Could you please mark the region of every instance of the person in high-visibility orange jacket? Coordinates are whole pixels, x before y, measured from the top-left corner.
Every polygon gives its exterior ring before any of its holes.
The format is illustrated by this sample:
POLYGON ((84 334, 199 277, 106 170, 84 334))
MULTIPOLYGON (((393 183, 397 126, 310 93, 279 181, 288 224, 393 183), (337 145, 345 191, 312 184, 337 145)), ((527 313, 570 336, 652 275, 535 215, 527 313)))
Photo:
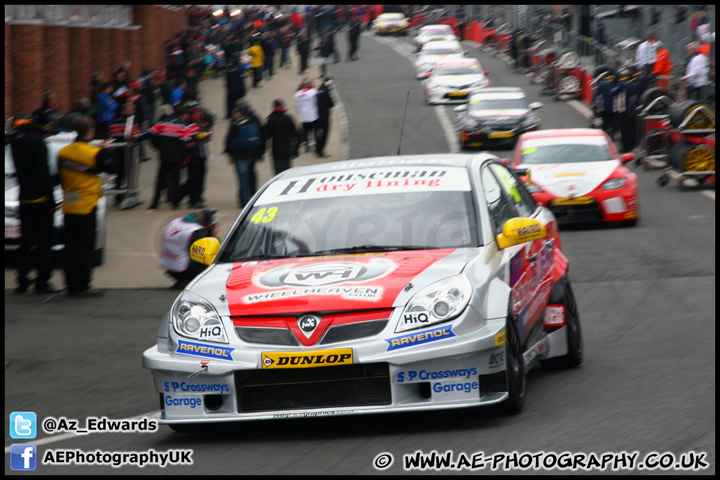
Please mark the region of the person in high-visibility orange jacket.
POLYGON ((657 79, 656 87, 667 91, 669 86, 671 73, 673 68, 670 52, 664 46, 661 42, 657 42, 656 46, 657 50, 657 58, 653 68, 652 73, 657 79))

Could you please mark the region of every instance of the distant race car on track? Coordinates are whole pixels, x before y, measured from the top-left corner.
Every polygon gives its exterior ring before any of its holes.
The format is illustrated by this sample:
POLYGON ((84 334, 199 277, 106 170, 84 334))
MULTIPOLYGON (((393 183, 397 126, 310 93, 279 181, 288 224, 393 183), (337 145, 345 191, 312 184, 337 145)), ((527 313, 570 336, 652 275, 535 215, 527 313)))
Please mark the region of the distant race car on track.
POLYGON ((514 146, 519 135, 528 131, 539 129, 541 125, 541 121, 534 112, 542 107, 542 103, 538 102, 529 104, 523 90, 519 88, 503 87, 494 87, 475 90, 471 92, 466 104, 453 108, 459 115, 457 122, 461 148, 465 149, 477 147, 485 148, 514 146))
POLYGON ((438 24, 436 25, 427 25, 420 27, 417 35, 413 40, 413 42, 416 47, 416 51, 418 51, 427 43, 431 41, 456 41, 457 39, 451 26, 443 24, 438 24))
POLYGON ((162 408, 155 418, 176 430, 192 431, 212 423, 265 419, 400 412, 483 406, 500 413, 517 413, 524 408, 527 371, 539 364, 549 368, 580 366, 584 357, 580 319, 555 218, 549 210, 536 204, 519 179, 493 155, 483 153, 383 157, 322 164, 288 169, 265 185, 242 211, 222 246, 215 238, 200 239, 192 244, 189 255, 209 267, 187 286, 162 320, 155 345, 143 353, 143 366, 151 371, 162 408))
POLYGON ((478 59, 468 58, 451 58, 438 62, 431 74, 423 83, 425 93, 426 103, 431 104, 465 102, 468 96, 473 89, 490 86, 490 80, 485 76, 489 74, 488 70, 483 71, 478 59))
POLYGON ((529 190, 537 202, 548 207, 563 222, 578 221, 582 222, 597 221, 623 221, 633 226, 639 222, 639 197, 637 177, 625 164, 636 157, 631 153, 620 155, 607 134, 603 130, 579 128, 536 131, 522 135, 519 140, 510 166, 524 179, 529 176, 529 190))
POLYGON ((406 35, 409 28, 409 22, 403 13, 382 13, 372 22, 372 31, 376 34, 395 34, 406 35))
POLYGON ((465 54, 461 44, 457 41, 435 41, 427 43, 416 55, 417 57, 415 64, 415 75, 416 79, 420 79, 427 78, 435 66, 440 60, 448 58, 462 58, 465 54))

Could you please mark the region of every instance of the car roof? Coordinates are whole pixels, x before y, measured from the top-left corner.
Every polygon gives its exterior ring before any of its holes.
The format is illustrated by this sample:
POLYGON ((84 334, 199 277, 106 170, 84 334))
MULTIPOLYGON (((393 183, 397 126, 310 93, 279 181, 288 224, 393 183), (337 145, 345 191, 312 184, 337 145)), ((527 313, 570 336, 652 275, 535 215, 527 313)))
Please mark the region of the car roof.
POLYGON ((446 30, 449 28, 451 28, 450 25, 442 24, 434 24, 432 25, 426 25, 420 28, 420 32, 426 31, 437 30, 446 30))
POLYGON ((295 167, 284 171, 281 178, 285 179, 313 174, 332 174, 348 170, 354 170, 364 168, 410 166, 467 167, 470 162, 475 160, 480 161, 497 158, 496 156, 488 153, 482 153, 426 154, 374 157, 369 158, 348 160, 295 167))
POLYGON ((441 60, 437 64, 438 66, 443 65, 443 66, 452 65, 459 65, 457 66, 480 64, 479 60, 472 58, 446 58, 441 60))
POLYGON ((563 129, 552 129, 535 131, 526 133, 522 136, 526 140, 531 139, 551 138, 570 137, 604 137, 605 133, 603 130, 590 128, 567 128, 563 129))
POLYGON ((378 16, 378 18, 382 17, 389 18, 405 18, 405 14, 398 12, 389 12, 387 13, 383 13, 378 16))

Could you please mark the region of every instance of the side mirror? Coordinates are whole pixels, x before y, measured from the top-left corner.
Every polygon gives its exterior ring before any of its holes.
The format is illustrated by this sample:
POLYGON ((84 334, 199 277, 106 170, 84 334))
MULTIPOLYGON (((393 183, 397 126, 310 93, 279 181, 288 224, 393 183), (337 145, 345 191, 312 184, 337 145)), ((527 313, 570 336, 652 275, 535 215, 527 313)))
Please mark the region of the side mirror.
POLYGON ((430 77, 432 73, 433 72, 429 72, 425 74, 424 78, 426 78, 426 79, 430 77))
POLYGON ((486 76, 488 76, 490 73, 490 71, 488 70, 484 70, 483 74, 486 76))
POLYGON ((544 105, 540 102, 534 102, 529 105, 529 106, 531 110, 537 110, 539 109, 544 105))
POLYGON ((541 239, 547 237, 547 231, 545 226, 536 220, 523 217, 519 217, 508 220, 503 226, 502 233, 498 234, 496 238, 498 246, 501 249, 535 240, 541 239))
POLYGON ((634 160, 636 157, 634 153, 624 153, 626 154, 622 154, 620 158, 623 163, 626 163, 634 160))
POLYGON ((503 158, 502 160, 501 158, 501 163, 507 166, 511 165, 510 164, 510 159, 508 158, 503 158))
POLYGON ((453 108, 453 111, 458 113, 465 112, 467 109, 467 105, 460 105, 460 106, 453 108))
POLYGON ((220 243, 217 238, 211 237, 207 237, 196 241, 190 246, 190 256, 192 260, 205 265, 211 265, 220 249, 220 243))

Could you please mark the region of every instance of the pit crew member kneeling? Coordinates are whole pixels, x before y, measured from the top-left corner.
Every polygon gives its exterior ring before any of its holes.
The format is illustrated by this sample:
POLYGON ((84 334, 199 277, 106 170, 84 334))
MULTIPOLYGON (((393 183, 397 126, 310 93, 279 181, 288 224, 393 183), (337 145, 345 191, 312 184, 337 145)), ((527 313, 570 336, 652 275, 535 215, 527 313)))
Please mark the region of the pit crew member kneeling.
POLYGON ((172 220, 165 228, 163 232, 163 249, 160 255, 160 266, 165 269, 167 274, 177 280, 171 289, 183 289, 200 273, 205 269, 206 265, 193 261, 190 257, 190 246, 196 241, 202 238, 213 236, 219 239, 218 232, 218 224, 215 217, 218 209, 213 208, 191 213, 184 217, 172 220))

